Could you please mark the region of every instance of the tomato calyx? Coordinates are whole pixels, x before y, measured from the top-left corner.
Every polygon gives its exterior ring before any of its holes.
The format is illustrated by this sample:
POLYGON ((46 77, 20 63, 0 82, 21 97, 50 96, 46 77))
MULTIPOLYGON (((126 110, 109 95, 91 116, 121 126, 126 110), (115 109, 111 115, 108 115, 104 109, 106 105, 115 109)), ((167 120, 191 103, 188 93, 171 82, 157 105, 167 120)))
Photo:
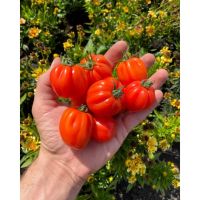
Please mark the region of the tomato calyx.
POLYGON ((121 97, 123 94, 123 87, 122 87, 118 89, 114 89, 112 92, 113 96, 117 99, 121 97))
POLYGON ((87 60, 86 58, 86 63, 82 64, 79 64, 79 65, 88 70, 92 70, 94 65, 95 65, 95 62, 93 60, 91 55, 89 53, 87 60))
POLYGON ((148 88, 152 86, 153 82, 149 80, 143 80, 141 83, 142 86, 146 88, 148 88))
POLYGON ((84 112, 88 112, 88 108, 87 105, 83 104, 78 108, 79 111, 84 112))
POLYGON ((70 98, 58 97, 57 100, 58 103, 62 103, 68 106, 72 105, 71 104, 71 99, 70 98))

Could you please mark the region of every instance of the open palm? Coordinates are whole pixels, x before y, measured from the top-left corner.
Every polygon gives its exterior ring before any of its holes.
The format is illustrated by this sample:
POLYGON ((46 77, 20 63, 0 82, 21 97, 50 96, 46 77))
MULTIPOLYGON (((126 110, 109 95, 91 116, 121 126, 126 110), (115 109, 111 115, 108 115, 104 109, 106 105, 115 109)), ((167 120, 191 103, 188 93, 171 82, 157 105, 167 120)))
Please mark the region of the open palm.
MULTIPOLYGON (((47 152, 53 156, 57 160, 61 163, 65 165, 75 174, 80 177, 86 178, 89 174, 96 171, 104 165, 117 151, 120 147, 127 136, 131 129, 147 117, 147 116, 159 103, 162 98, 162 93, 159 89, 166 80, 168 75, 166 71, 162 69, 157 71, 157 72, 149 78, 153 81, 153 86, 156 90, 156 103, 150 108, 141 112, 133 113, 129 112, 121 114, 116 118, 117 122, 116 134, 114 138, 109 141, 105 143, 98 143, 92 140, 85 149, 79 150, 75 150, 65 144, 61 138, 59 131, 59 121, 61 116, 63 112, 67 107, 56 102, 57 98, 52 89, 51 89, 49 77, 51 68, 40 77, 38 81, 35 97, 32 110, 33 114, 41 139, 41 149, 47 152)), ((120 41, 115 44, 107 51, 105 55, 109 61, 113 66, 122 56, 124 51, 128 48, 127 44, 123 41, 120 41)), ((141 58, 145 63, 147 67, 150 67, 154 62, 155 57, 151 54, 146 54, 141 58)), ((60 58, 55 58, 51 66, 52 68, 60 64, 60 58)))

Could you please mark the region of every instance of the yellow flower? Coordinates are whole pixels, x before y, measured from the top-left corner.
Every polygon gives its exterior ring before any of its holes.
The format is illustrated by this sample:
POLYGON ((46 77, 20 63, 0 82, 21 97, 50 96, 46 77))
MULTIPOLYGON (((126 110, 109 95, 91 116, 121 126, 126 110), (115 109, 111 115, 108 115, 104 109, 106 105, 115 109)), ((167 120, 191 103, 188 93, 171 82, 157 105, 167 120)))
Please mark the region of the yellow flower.
POLYGON ((53 13, 54 15, 58 15, 57 14, 59 10, 59 8, 57 7, 55 7, 53 13))
POLYGON ((174 139, 175 139, 175 134, 171 134, 171 138, 174 139))
POLYGON ((166 99, 170 99, 171 95, 171 93, 169 92, 165 92, 164 95, 165 100, 166 99))
POLYGON ((155 12, 153 11, 148 11, 148 16, 152 18, 156 18, 157 16, 155 12))
POLYGON ((130 158, 132 159, 127 159, 125 162, 126 167, 127 165, 127 171, 131 173, 132 176, 135 176, 136 174, 140 174, 141 176, 145 174, 146 172, 146 165, 144 164, 140 155, 136 153, 137 154, 135 154, 130 158))
POLYGON ((149 37, 153 36, 155 32, 155 26, 153 25, 148 25, 150 26, 146 26, 146 32, 149 37))
POLYGON ((47 64, 47 60, 43 59, 42 59, 38 61, 38 65, 41 66, 41 67, 46 65, 47 64))
POLYGON ((147 142, 148 152, 153 153, 157 151, 157 145, 158 145, 157 141, 155 137, 151 136, 151 138, 150 136, 147 142))
POLYGON ((50 36, 51 35, 49 31, 45 31, 44 34, 46 36, 50 36))
POLYGON ((123 9, 124 12, 127 13, 129 12, 129 8, 126 6, 124 6, 123 9))
POLYGON ((178 78, 180 77, 180 71, 174 71, 176 72, 171 72, 170 75, 171 77, 178 78))
POLYGON ((117 31, 123 31, 124 30, 126 26, 125 22, 122 21, 117 25, 116 30, 117 31))
POLYGON ((23 149, 25 149, 27 151, 36 151, 39 147, 40 142, 36 140, 35 136, 28 136, 25 141, 21 143, 23 149))
POLYGON ((164 140, 159 141, 159 147, 164 151, 165 151, 170 148, 170 145, 166 139, 162 139, 164 140))
POLYGON ((170 51, 168 46, 164 46, 160 51, 161 54, 167 57, 169 57, 171 53, 171 49, 170 51))
POLYGON ((101 33, 101 31, 102 30, 99 29, 95 30, 95 35, 98 35, 98 37, 101 33))
POLYGON ((132 160, 128 159, 125 161, 125 164, 128 168, 131 164, 131 161, 132 160))
POLYGON ((165 177, 167 176, 167 172, 164 171, 163 174, 164 178, 165 177))
POLYGON ((174 188, 179 188, 180 186, 180 181, 176 179, 175 178, 172 182, 172 184, 174 188))
POLYGON ((147 5, 148 4, 151 4, 151 0, 146 0, 147 5))
POLYGON ((32 123, 32 118, 29 116, 23 120, 22 123, 23 125, 28 126, 32 123))
POLYGON ((177 107, 175 108, 180 109, 180 100, 176 99, 172 99, 174 100, 171 100, 170 104, 174 107, 177 107))
POLYGON ((98 0, 93 0, 93 4, 97 6, 101 5, 100 4, 100 1, 98 0))
POLYGON ((168 64, 172 62, 172 58, 164 56, 161 56, 160 59, 161 64, 168 64))
POLYGON ((74 46, 72 43, 72 41, 73 40, 69 39, 67 41, 63 43, 64 50, 68 49, 74 46))
POLYGON ((104 28, 105 28, 109 25, 105 22, 102 22, 100 25, 104 28))
POLYGON ((158 11, 158 14, 160 18, 163 18, 167 16, 167 12, 163 11, 159 10, 161 11, 158 11))
POLYGON ((49 2, 46 0, 32 0, 32 4, 39 4, 37 5, 44 4, 45 2, 49 2))
POLYGON ((26 20, 24 18, 20 18, 20 25, 22 25, 26 23, 26 20))
POLYGON ((175 166, 173 162, 172 164, 172 162, 168 161, 168 165, 172 167, 173 168, 175 166))
POLYGON ((110 2, 106 4, 106 6, 108 9, 112 8, 112 3, 110 2))
POLYGON ((135 176, 131 176, 128 178, 128 182, 131 184, 134 184, 136 181, 136 177, 135 176))
POLYGON ((111 12, 107 9, 102 9, 101 12, 102 12, 104 16, 108 13, 111 12))
POLYGON ((94 179, 93 175, 91 175, 87 178, 87 182, 91 183, 91 181, 92 183, 94 179))
POLYGON ((112 182, 113 180, 113 176, 111 176, 108 178, 109 182, 112 182))
POLYGON ((53 55, 54 58, 59 57, 59 54, 55 53, 53 55))
POLYGON ((32 75, 32 77, 36 79, 37 81, 39 77, 39 76, 45 72, 46 72, 46 69, 44 69, 40 67, 39 67, 35 69, 34 68, 32 75))
POLYGON ((28 37, 30 38, 34 38, 38 37, 40 32, 41 32, 41 30, 35 27, 31 28, 28 30, 28 37))
POLYGON ((69 37, 72 38, 76 37, 75 36, 75 35, 74 31, 72 31, 66 35, 69 37))
POLYGON ((142 25, 136 25, 134 29, 130 30, 129 33, 131 36, 136 35, 141 35, 144 29, 143 29, 142 25))
POLYGON ((116 7, 120 8, 122 5, 122 3, 121 2, 117 2, 116 5, 116 7))
POLYGON ((90 20, 94 17, 93 14, 90 13, 88 16, 88 17, 90 20))
POLYGON ((178 174, 179 173, 179 169, 175 166, 173 166, 172 169, 171 169, 174 174, 178 174))

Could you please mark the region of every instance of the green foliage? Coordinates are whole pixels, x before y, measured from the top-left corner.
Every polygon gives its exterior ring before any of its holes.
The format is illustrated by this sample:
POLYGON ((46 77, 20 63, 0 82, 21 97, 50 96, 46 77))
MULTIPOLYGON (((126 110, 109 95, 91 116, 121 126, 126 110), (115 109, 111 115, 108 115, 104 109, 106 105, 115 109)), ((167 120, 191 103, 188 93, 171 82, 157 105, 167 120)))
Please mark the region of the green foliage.
MULTIPOLYGON (((118 183, 123 180, 129 182, 127 192, 133 188, 135 184, 145 185, 146 184, 151 186, 158 191, 164 192, 171 186, 178 187, 179 177, 179 173, 175 165, 160 161, 160 155, 164 152, 169 150, 174 142, 179 142, 180 138, 179 130, 180 122, 179 112, 180 106, 180 71, 179 66, 180 62, 179 19, 179 0, 160 0, 156 1, 144 0, 133 1, 129 0, 120 1, 98 0, 59 0, 55 1, 51 0, 21 0, 20 39, 20 98, 21 114, 20 131, 20 142, 21 168, 25 168, 31 164, 33 160, 37 157, 40 145, 40 138, 32 116, 31 111, 36 85, 38 77, 48 69, 54 57, 58 55, 71 62, 78 63, 87 53, 91 52, 99 54, 103 54, 109 49, 112 44, 121 39, 126 40, 129 45, 129 52, 136 56, 141 56, 148 52, 153 53, 156 58, 154 65, 148 71, 149 77, 160 68, 164 68, 169 71, 169 79, 163 87, 164 98, 159 107, 131 132, 116 155, 100 170, 89 177, 87 182, 83 187, 81 192, 77 200, 83 200, 114 199, 113 193, 118 183)), ((116 67, 113 73, 116 77, 116 67)))

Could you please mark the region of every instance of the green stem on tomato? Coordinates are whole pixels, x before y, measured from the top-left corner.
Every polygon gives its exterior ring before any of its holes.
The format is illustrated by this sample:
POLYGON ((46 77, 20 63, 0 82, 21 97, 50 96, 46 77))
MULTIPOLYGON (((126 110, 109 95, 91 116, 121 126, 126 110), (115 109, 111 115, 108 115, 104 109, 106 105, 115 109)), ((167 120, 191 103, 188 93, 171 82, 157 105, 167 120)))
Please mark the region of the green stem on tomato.
POLYGON ((146 88, 148 88, 152 86, 153 82, 149 80, 143 80, 141 83, 142 86, 146 88))
POLYGON ((123 90, 122 92, 123 88, 124 87, 122 87, 118 89, 114 89, 112 92, 113 96, 117 99, 121 97, 123 94, 123 90))
POLYGON ((88 112, 88 108, 87 105, 83 104, 78 108, 79 111, 84 112, 88 112))

